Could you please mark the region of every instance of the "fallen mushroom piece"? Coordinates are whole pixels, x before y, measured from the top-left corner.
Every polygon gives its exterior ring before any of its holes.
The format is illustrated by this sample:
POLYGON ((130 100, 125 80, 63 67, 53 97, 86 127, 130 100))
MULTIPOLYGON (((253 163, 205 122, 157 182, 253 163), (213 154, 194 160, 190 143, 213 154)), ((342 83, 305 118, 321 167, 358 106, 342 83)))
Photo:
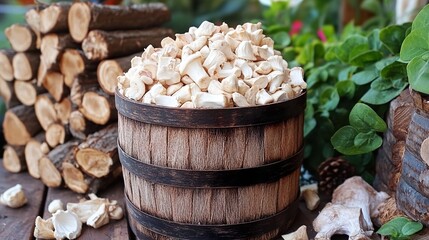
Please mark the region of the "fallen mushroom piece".
POLYGON ((22 185, 18 184, 8 189, 2 194, 0 196, 0 203, 5 205, 11 208, 18 208, 26 204, 27 203, 27 199, 23 190, 22 185))
POLYGON ((173 96, 159 95, 155 97, 155 104, 157 105, 169 107, 180 107, 181 105, 179 101, 173 96))
POLYGON ((242 94, 235 92, 233 94, 232 92, 232 97, 234 104, 238 107, 247 107, 251 105, 247 102, 247 101, 245 97, 242 94))
POLYGON ((48 212, 52 214, 53 214, 59 210, 64 210, 64 206, 62 201, 60 199, 56 199, 52 201, 51 202, 48 206, 48 212))
POLYGON ((330 240, 333 235, 338 234, 344 234, 348 235, 350 240, 369 239, 368 236, 373 234, 363 229, 366 227, 365 221, 363 217, 361 209, 357 207, 346 207, 342 205, 328 203, 313 222, 313 227, 317 234, 315 237, 315 240, 330 240))
POLYGON ((121 207, 116 204, 115 205, 111 205, 108 207, 108 211, 109 217, 110 219, 119 220, 123 218, 124 214, 122 207, 121 207))
POLYGON ((308 240, 307 229, 308 228, 304 225, 303 225, 300 227, 294 232, 288 234, 282 235, 282 238, 285 240, 308 240))
POLYGON ((55 239, 54 232, 54 227, 52 222, 52 218, 50 218, 46 220, 43 219, 39 216, 37 216, 35 222, 35 226, 34 230, 33 235, 36 239, 55 239))
POLYGON ((60 239, 66 238, 71 239, 75 239, 80 236, 82 228, 82 223, 79 218, 74 212, 68 211, 59 210, 54 215, 53 213, 52 222, 55 229, 54 234, 55 238, 60 239))
POLYGON ((93 199, 84 201, 79 203, 67 203, 67 211, 75 213, 77 215, 81 222, 85 223, 91 215, 93 215, 98 209, 101 204, 107 204, 109 203, 107 199, 99 198, 95 199, 93 199))
POLYGON ((308 185, 301 187, 301 195, 305 202, 307 209, 311 211, 316 210, 320 203, 320 198, 317 192, 317 184, 310 184, 312 185, 308 185))
POLYGON ((101 204, 97 210, 97 211, 92 214, 88 219, 86 222, 87 225, 92 227, 96 229, 109 223, 109 215, 108 213, 106 204, 101 204))
POLYGON ((198 52, 194 54, 193 54, 182 60, 183 61, 179 64, 179 68, 180 74, 185 75, 185 74, 189 76, 201 89, 207 89, 208 85, 209 85, 210 81, 209 77, 207 73, 204 69, 201 62, 202 60, 201 54, 198 52))
POLYGON ((235 50, 236 56, 239 58, 252 61, 256 60, 256 58, 253 52, 252 45, 250 41, 242 41, 237 47, 235 50))
POLYGON ((221 94, 212 94, 204 92, 201 92, 196 94, 196 95, 192 97, 192 101, 195 107, 198 108, 223 108, 227 106, 228 106, 228 101, 227 97, 221 94))
POLYGON ((423 160, 429 165, 429 137, 425 139, 422 143, 420 149, 420 155, 423 160))

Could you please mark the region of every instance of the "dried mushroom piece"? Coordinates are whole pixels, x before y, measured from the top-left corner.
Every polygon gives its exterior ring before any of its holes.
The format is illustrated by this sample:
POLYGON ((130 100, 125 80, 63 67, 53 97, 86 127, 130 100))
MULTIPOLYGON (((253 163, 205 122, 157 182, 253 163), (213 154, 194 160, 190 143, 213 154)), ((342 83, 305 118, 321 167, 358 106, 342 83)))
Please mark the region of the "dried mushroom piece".
POLYGON ((27 203, 27 199, 21 185, 19 184, 18 184, 13 187, 8 189, 2 194, 0 196, 0 203, 5 205, 11 208, 17 208, 21 207, 27 203))

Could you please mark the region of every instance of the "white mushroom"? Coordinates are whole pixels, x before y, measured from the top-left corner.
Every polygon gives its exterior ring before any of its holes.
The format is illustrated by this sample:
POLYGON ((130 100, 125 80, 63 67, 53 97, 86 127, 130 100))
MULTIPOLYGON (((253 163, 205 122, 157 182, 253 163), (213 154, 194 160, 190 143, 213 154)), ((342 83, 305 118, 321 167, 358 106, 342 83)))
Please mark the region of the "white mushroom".
POLYGON ((227 33, 229 31, 229 27, 227 23, 223 22, 219 27, 220 28, 220 32, 223 33, 227 33))
POLYGON ((269 92, 271 93, 275 93, 280 87, 286 77, 284 73, 279 71, 273 71, 268 75, 269 81, 269 92))
POLYGON ((248 103, 252 106, 256 105, 256 96, 259 90, 260 89, 256 86, 253 86, 246 91, 245 96, 248 103))
POLYGON ((107 205, 105 204, 101 204, 97 210, 90 216, 86 222, 87 225, 92 227, 96 229, 109 223, 109 215, 107 209, 107 205))
POLYGON ((209 54, 205 60, 203 64, 203 65, 207 71, 210 76, 214 76, 215 72, 216 69, 220 67, 220 65, 224 63, 226 61, 226 57, 225 56, 221 51, 217 50, 211 50, 209 54))
POLYGON ((232 94, 232 98, 235 105, 235 106, 240 107, 247 107, 251 105, 247 102, 247 100, 242 94, 235 92, 233 93, 232 94))
POLYGON ((53 214, 52 221, 55 230, 54 233, 55 238, 60 239, 66 238, 71 239, 75 239, 80 236, 82 227, 82 223, 79 218, 74 212, 60 210, 53 214))
POLYGON ((108 210, 109 218, 115 220, 119 220, 123 218, 124 214, 122 207, 121 207, 116 204, 110 204, 112 205, 108 206, 108 210))
POLYGON ((195 107, 198 108, 223 108, 227 106, 228 106, 228 101, 227 97, 221 94, 211 94, 209 93, 201 92, 196 94, 196 95, 192 97, 192 101, 195 107))
POLYGON ((234 67, 235 66, 241 69, 242 74, 246 80, 247 79, 252 78, 253 74, 253 70, 250 66, 248 62, 242 59, 235 59, 234 63, 234 67))
POLYGON ((272 48, 270 48, 266 45, 261 46, 263 47, 256 47, 256 51, 254 51, 256 57, 261 59, 262 60, 267 60, 269 57, 274 56, 274 52, 272 48))
POLYGON ((281 84, 281 85, 280 89, 286 92, 288 99, 292 99, 294 96, 295 95, 293 90, 290 84, 288 83, 285 83, 281 84))
POLYGON ((190 86, 191 95, 193 96, 200 92, 202 92, 198 85, 194 83, 192 83, 188 86, 190 86))
POLYGON ((180 82, 181 77, 179 73, 175 71, 176 65, 176 59, 171 57, 160 57, 158 64, 157 72, 157 76, 156 78, 160 83, 168 85, 172 85, 180 82))
POLYGON ((232 60, 236 58, 236 57, 227 41, 223 40, 218 40, 214 41, 209 44, 209 48, 212 50, 218 50, 222 52, 228 60, 232 60))
POLYGON ((295 67, 290 70, 290 82, 292 86, 300 86, 302 89, 307 87, 307 83, 304 81, 303 76, 303 69, 299 67, 295 67))
POLYGON ((50 218, 46 220, 43 219, 39 216, 37 216, 35 222, 35 226, 34 230, 33 235, 36 239, 55 239, 54 232, 54 227, 52 222, 52 218, 50 218))
POLYGON ((215 77, 219 79, 223 79, 229 76, 234 75, 237 77, 240 77, 241 73, 241 69, 238 67, 228 67, 230 66, 222 68, 219 70, 218 70, 215 76, 215 77))
POLYGON ((150 57, 155 51, 154 47, 152 45, 148 45, 150 46, 147 46, 141 56, 143 60, 151 59, 150 58, 150 57))
POLYGON ((179 107, 181 106, 180 102, 175 98, 177 97, 171 96, 159 95, 155 97, 155 104, 157 105, 169 107, 179 107))
POLYGON ((155 103, 155 97, 159 95, 165 95, 167 94, 167 90, 166 89, 162 84, 158 83, 155 83, 151 88, 143 97, 143 103, 152 104, 150 103, 155 103))
POLYGON ((92 199, 77 203, 67 203, 66 207, 67 211, 75 213, 77 215, 81 222, 85 223, 91 215, 93 215, 98 209, 101 204, 107 204, 109 203, 107 199, 99 198, 95 199, 92 199))
POLYGON ((257 105, 263 105, 274 102, 274 99, 267 93, 265 89, 260 89, 256 95, 256 101, 257 105))
POLYGON ((213 36, 209 38, 209 46, 210 44, 210 43, 216 41, 220 40, 224 40, 224 36, 225 37, 223 33, 219 32, 214 34, 213 35, 213 36))
POLYGON ((429 165, 429 137, 425 139, 422 143, 420 147, 420 155, 424 162, 429 165))
POLYGON ((149 60, 144 60, 142 64, 140 67, 142 71, 145 71, 145 74, 143 74, 147 76, 152 79, 150 80, 152 81, 147 82, 147 79, 143 79, 145 83, 149 85, 153 83, 153 79, 157 78, 156 77, 157 69, 157 63, 153 61, 149 60))
POLYGON ((255 72, 259 73, 257 74, 265 75, 270 73, 273 69, 271 65, 268 61, 262 61, 264 62, 260 62, 258 66, 255 68, 255 72))
POLYGON ((180 82, 169 86, 168 85, 167 91, 167 95, 170 96, 177 92, 178 90, 182 88, 183 84, 183 83, 180 82))
POLYGON ((273 70, 283 72, 285 70, 283 66, 283 58, 280 56, 275 55, 271 56, 266 60, 270 63, 273 70))
POLYGON ((238 46, 240 43, 240 41, 239 41, 233 37, 233 31, 229 32, 225 35, 225 40, 229 45, 230 46, 232 51, 235 51, 238 46))
POLYGON ((310 185, 302 186, 301 189, 301 195, 305 202, 307 209, 311 211, 316 210, 320 203, 320 198, 317 191, 317 184, 312 184, 310 185))
POLYGON ((125 96, 131 99, 138 101, 142 98, 146 90, 145 91, 145 86, 144 82, 140 79, 134 79, 130 80, 130 87, 126 89, 125 90, 125 96))
POLYGON ((48 212, 52 214, 58 211, 59 210, 64 210, 64 206, 62 201, 59 199, 54 199, 56 200, 52 200, 50 204, 48 206, 48 212))
POLYGON ((245 95, 246 93, 250 88, 243 80, 238 80, 238 93, 242 94, 240 95, 245 95))
POLYGON ((183 83, 186 85, 188 85, 194 83, 193 81, 189 76, 185 75, 186 76, 182 76, 181 81, 183 83))
POLYGON ((260 22, 256 23, 252 23, 248 22, 246 24, 245 22, 242 26, 247 32, 251 33, 260 29, 261 29, 262 23, 260 22))
POLYGON ((192 101, 188 101, 184 103, 183 103, 181 107, 182 108, 195 108, 194 103, 193 105, 192 101))
POLYGON ((188 101, 191 101, 191 95, 192 97, 191 89, 190 85, 186 85, 181 88, 172 95, 174 97, 180 102, 178 103, 182 103, 182 104, 188 101))
POLYGON ((235 50, 235 52, 238 58, 244 59, 247 60, 256 60, 256 58, 253 52, 252 45, 250 41, 242 41, 237 47, 235 50))
POLYGON ((208 39, 209 38, 205 36, 201 36, 199 37, 189 44, 184 46, 184 47, 188 46, 191 50, 195 52, 199 51, 202 47, 206 45, 208 39))
POLYGON ((182 60, 193 54, 195 52, 187 45, 183 47, 181 51, 181 58, 182 60))
POLYGON ((185 75, 185 74, 189 76, 201 89, 207 89, 208 85, 211 82, 207 73, 204 69, 201 62, 202 61, 201 54, 197 52, 197 53, 193 54, 182 60, 182 61, 179 66, 179 68, 180 74, 185 75))
POLYGON ((272 40, 270 37, 266 37, 262 39, 260 44, 261 46, 266 45, 270 48, 273 48, 274 44, 273 38, 272 40))
POLYGON ((215 30, 215 25, 212 23, 207 21, 203 21, 198 28, 198 29, 195 30, 195 33, 196 37, 205 36, 211 36, 215 30))
POLYGON ((21 207, 27 203, 27 199, 23 190, 22 185, 18 184, 8 189, 2 194, 0 196, 0 203, 5 205, 11 208, 17 208, 21 207))
POLYGON ((285 101, 289 99, 287 94, 286 92, 282 90, 279 90, 274 93, 270 96, 274 99, 274 103, 275 102, 285 101))
POLYGON ((223 89, 222 91, 222 85, 219 81, 215 80, 212 80, 209 85, 207 91, 208 93, 217 95, 218 94, 223 94, 225 93, 223 89))
POLYGON ((209 56, 210 52, 210 48, 208 46, 204 46, 199 52, 200 52, 203 59, 205 59, 209 56))
POLYGON ((238 90, 238 78, 234 75, 230 75, 222 80, 221 85, 221 89, 226 92, 231 93, 237 92, 238 90))
POLYGON ((244 82, 250 86, 255 86, 259 88, 257 89, 263 89, 267 87, 269 81, 267 76, 260 76, 258 77, 257 77, 249 79, 245 79, 244 82))
POLYGON ((294 232, 288 234, 282 235, 283 240, 308 240, 307 229, 308 228, 304 225, 303 225, 300 227, 294 232))
POLYGON ((257 46, 259 46, 261 42, 261 41, 265 36, 266 35, 262 34, 263 30, 261 29, 257 29, 259 30, 256 30, 250 33, 250 39, 252 43, 253 44, 257 46))
POLYGON ((135 67, 141 65, 142 65, 143 61, 142 57, 136 56, 132 58, 131 61, 131 67, 135 67))
POLYGON ((192 35, 188 33, 183 33, 185 34, 175 34, 176 39, 175 41, 177 45, 179 48, 183 48, 183 46, 187 45, 193 41, 193 39, 192 35))
POLYGON ((178 57, 179 49, 174 42, 163 47, 161 52, 161 56, 167 57, 171 57, 176 58, 177 55, 178 57))

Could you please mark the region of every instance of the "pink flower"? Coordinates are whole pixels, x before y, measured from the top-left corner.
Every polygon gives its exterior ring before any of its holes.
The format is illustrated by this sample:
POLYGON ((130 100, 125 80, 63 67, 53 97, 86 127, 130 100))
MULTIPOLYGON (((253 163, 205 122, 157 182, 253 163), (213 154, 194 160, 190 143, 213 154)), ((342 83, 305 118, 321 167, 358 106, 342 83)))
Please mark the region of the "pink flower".
POLYGON ((290 32, 290 35, 294 35, 299 33, 301 30, 303 26, 303 23, 301 21, 297 20, 295 20, 292 24, 290 32))
POLYGON ((319 38, 322 42, 326 42, 327 40, 326 36, 323 31, 324 30, 320 29, 317 31, 317 34, 319 38))

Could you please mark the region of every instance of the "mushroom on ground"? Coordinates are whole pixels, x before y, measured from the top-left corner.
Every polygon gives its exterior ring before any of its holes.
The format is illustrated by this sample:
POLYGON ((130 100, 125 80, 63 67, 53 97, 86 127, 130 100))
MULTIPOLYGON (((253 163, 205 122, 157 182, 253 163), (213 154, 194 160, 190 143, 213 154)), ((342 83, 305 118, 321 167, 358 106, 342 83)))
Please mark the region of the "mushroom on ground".
POLYGON ((39 216, 37 216, 35 222, 35 226, 34 230, 33 235, 36 239, 55 239, 54 232, 54 227, 52 222, 52 218, 50 218, 46 220, 43 219, 39 216))
POLYGON ((53 214, 59 210, 64 210, 64 206, 61 200, 59 199, 54 199, 56 200, 52 200, 50 204, 48 206, 48 212, 52 214, 53 214))
POLYGON ((13 187, 8 189, 2 194, 0 196, 0 203, 5 205, 11 208, 18 208, 26 204, 27 203, 27 199, 23 190, 22 185, 18 184, 13 187))
POLYGON ((301 195, 305 202, 307 209, 311 211, 316 210, 320 203, 320 198, 317 192, 317 184, 310 184, 312 185, 308 185, 301 187, 301 195))
POLYGON ((425 139, 422 143, 420 149, 420 155, 422 159, 427 163, 425 164, 429 164, 429 137, 425 139))
POLYGON ((88 219, 86 222, 87 225, 92 227, 96 229, 109 223, 109 214, 107 209, 108 209, 107 205, 103 203, 98 208, 88 219))
POLYGON ((55 229, 54 234, 55 238, 60 239, 66 238, 71 239, 75 239, 80 236, 82 228, 82 223, 79 218, 75 213, 71 211, 66 211, 60 210, 53 214, 52 220, 54 228, 55 229))
POLYGON ((304 225, 303 225, 300 227, 294 232, 288 234, 282 235, 283 240, 308 240, 307 229, 308 228, 304 225))

